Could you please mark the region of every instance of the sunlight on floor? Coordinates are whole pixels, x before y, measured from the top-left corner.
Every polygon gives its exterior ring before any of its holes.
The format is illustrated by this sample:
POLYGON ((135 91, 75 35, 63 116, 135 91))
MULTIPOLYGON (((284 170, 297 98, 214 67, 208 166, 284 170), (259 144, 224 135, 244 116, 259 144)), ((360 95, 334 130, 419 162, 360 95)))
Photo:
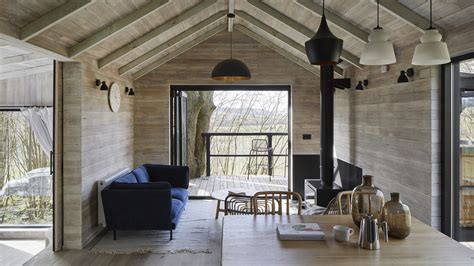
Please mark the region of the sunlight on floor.
POLYGON ((0 240, 0 260, 2 265, 21 265, 43 250, 45 247, 45 240, 0 240))
POLYGON ((460 243, 469 248, 473 250, 474 250, 474 242, 460 242, 460 243))

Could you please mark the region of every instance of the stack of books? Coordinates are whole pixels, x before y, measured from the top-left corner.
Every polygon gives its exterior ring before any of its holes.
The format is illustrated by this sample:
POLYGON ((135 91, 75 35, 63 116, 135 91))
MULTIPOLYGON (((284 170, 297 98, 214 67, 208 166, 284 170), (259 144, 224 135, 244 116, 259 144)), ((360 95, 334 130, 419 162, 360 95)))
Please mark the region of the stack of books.
POLYGON ((289 224, 277 224, 276 229, 279 240, 324 240, 325 236, 324 232, 317 223, 291 223, 289 224))

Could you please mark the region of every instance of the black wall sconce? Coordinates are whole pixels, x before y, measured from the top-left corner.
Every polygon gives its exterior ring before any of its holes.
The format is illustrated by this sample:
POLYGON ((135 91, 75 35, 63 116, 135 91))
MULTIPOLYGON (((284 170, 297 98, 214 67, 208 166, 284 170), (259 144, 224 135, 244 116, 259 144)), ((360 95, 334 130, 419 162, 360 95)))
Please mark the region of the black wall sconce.
POLYGON ((134 96, 135 94, 134 90, 132 89, 134 88, 125 87, 125 93, 130 96, 134 96))
POLYGON ((108 91, 109 87, 108 89, 108 86, 107 86, 105 81, 102 81, 98 79, 96 79, 96 86, 100 86, 100 90, 103 91, 108 91))
POLYGON ((366 79, 362 81, 359 81, 355 88, 355 90, 363 90, 365 85, 365 87, 369 85, 368 79, 366 79))
POLYGON ((414 69, 412 68, 408 68, 406 71, 402 70, 401 72, 400 70, 400 75, 397 80, 397 83, 404 83, 409 82, 408 76, 409 77, 413 77, 414 75, 414 69))

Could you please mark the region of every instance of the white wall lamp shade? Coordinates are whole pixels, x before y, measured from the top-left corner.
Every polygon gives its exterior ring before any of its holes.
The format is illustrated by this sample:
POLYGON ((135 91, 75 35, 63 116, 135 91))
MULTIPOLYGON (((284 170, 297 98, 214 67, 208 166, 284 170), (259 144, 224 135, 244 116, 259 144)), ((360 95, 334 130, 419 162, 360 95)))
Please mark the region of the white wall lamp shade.
POLYGON ((450 62, 450 57, 448 49, 446 43, 441 41, 442 37, 437 29, 427 29, 424 33, 420 39, 421 43, 416 46, 415 49, 412 61, 412 65, 436 65, 445 64, 450 62))
POLYGON ((368 37, 369 42, 365 46, 360 59, 360 64, 367 65, 386 65, 395 63, 396 61, 393 44, 388 40, 388 35, 384 32, 383 28, 378 27, 373 29, 372 33, 368 37))

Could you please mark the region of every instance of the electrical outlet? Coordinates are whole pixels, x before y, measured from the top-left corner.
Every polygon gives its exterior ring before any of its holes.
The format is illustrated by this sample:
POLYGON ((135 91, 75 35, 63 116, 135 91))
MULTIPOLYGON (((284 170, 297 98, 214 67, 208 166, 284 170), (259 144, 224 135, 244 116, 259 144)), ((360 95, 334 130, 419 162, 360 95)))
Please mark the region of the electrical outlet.
POLYGON ((310 134, 303 134, 303 140, 308 140, 312 139, 312 135, 310 134))

